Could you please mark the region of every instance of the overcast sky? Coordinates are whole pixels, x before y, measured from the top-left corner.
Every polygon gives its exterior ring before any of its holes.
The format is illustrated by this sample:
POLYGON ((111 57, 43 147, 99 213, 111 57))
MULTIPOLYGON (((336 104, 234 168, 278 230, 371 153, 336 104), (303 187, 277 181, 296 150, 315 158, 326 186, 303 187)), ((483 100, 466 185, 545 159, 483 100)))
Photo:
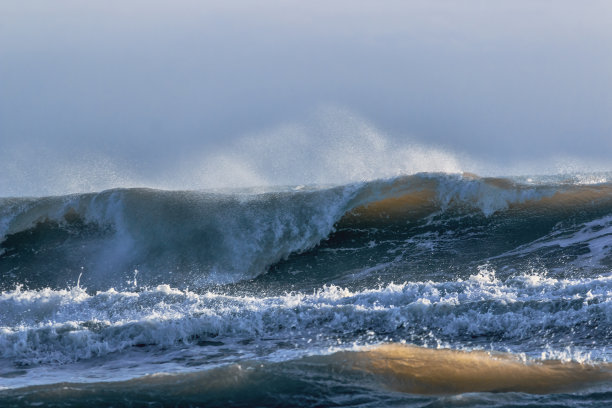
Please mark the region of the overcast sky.
POLYGON ((446 171, 485 169, 484 162, 520 172, 521 163, 572 161, 612 166, 612 1, 241 1, 39 1, 5 0, 0 3, 0 196, 92 190, 122 185, 145 185, 183 188, 260 183, 300 183, 344 181, 353 177, 385 176, 385 171, 427 171, 428 154, 437 161, 430 169, 446 171), (374 149, 376 161, 389 162, 378 171, 373 159, 366 169, 340 158, 344 174, 329 156, 352 151, 361 162, 374 149), (336 181, 331 172, 343 173, 336 181))

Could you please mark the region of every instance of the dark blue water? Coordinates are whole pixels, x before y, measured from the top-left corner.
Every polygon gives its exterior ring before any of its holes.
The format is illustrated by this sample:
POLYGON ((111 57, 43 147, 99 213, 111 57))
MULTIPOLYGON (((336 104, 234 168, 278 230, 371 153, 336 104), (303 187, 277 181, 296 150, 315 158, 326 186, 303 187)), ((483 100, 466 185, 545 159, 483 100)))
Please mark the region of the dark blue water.
POLYGON ((434 173, 329 187, 285 187, 257 192, 164 191, 145 189, 124 189, 56 197, 0 198, 0 406, 337 406, 607 406, 611 405, 612 275, 612 188, 607 175, 494 178, 434 173))

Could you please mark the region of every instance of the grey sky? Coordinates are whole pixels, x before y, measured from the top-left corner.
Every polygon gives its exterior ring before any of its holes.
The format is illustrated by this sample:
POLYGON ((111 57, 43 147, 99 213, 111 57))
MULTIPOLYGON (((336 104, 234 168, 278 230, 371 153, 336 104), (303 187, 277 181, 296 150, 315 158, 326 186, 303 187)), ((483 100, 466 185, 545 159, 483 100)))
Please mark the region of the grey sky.
MULTIPOLYGON (((362 125, 383 135, 394 151, 418 145, 464 157, 516 169, 516 163, 546 161, 556 157, 573 157, 596 163, 612 162, 612 3, 607 1, 442 1, 330 2, 252 1, 236 2, 176 1, 39 1, 3 0, 0 9, 0 195, 50 193, 107 188, 117 184, 195 187, 223 185, 205 174, 217 160, 250 162, 244 146, 259 145, 251 151, 298 155, 292 166, 305 166, 301 172, 278 166, 261 177, 244 178, 253 182, 314 182, 335 181, 306 169, 313 166, 306 156, 286 145, 281 149, 266 145, 283 138, 282 129, 301 130, 300 137, 316 141, 317 157, 322 157, 327 133, 348 148, 365 141, 351 131, 362 125)), ((254 159, 239 174, 263 168, 254 159)), ((402 164, 394 167, 404 172, 420 168, 402 164)), ((376 177, 384 173, 361 171, 376 177)))

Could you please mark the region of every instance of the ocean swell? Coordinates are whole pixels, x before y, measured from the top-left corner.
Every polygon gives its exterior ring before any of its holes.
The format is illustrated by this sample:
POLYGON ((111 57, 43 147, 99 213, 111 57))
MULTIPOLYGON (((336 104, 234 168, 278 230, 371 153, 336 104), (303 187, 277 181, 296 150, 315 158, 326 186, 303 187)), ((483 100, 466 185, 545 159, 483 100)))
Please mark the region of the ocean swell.
MULTIPOLYGON (((281 261, 319 246, 322 241, 335 240, 345 232, 366 228, 379 231, 418 224, 437 234, 450 232, 462 226, 453 221, 469 218, 484 225, 494 216, 504 214, 513 219, 503 223, 517 224, 523 218, 541 219, 543 213, 553 222, 565 222, 571 211, 588 210, 595 216, 609 214, 612 187, 606 183, 587 185, 574 182, 532 183, 508 179, 482 178, 471 175, 425 173, 334 187, 296 187, 261 193, 242 192, 168 191, 141 189, 120 189, 94 193, 42 198, 0 198, 0 265, 6 272, 2 287, 7 290, 22 285, 32 288, 65 288, 79 282, 92 290, 135 286, 137 282, 149 285, 169 284, 179 287, 202 287, 257 278, 281 261)), ((527 230, 524 237, 540 238, 543 233, 527 230)), ((404 239, 412 239, 420 233, 404 231, 404 239)), ((352 242, 343 242, 340 249, 352 247, 352 242)))

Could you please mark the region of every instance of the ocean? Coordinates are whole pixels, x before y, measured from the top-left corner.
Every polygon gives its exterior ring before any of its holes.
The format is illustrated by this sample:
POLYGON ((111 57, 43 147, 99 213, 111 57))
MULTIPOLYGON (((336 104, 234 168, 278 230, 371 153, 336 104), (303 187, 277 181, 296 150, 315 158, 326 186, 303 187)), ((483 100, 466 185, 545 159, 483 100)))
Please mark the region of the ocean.
POLYGON ((568 173, 544 176, 481 177, 467 173, 418 173, 338 185, 309 185, 185 191, 127 188, 57 196, 0 198, 0 407, 107 407, 348 406, 469 407, 581 407, 612 407, 612 173, 568 173))

